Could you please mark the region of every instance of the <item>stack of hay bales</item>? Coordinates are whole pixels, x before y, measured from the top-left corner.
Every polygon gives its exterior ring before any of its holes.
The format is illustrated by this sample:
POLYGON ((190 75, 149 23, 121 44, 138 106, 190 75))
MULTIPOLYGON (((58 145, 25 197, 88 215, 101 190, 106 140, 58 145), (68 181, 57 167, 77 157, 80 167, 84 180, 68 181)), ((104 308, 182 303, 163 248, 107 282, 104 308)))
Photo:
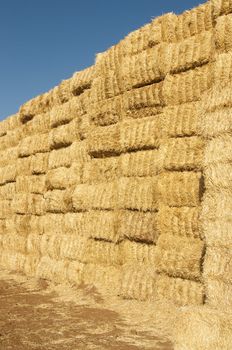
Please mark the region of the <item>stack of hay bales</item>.
POLYGON ((228 1, 212 0, 179 16, 168 14, 155 19, 150 23, 130 34, 118 44, 97 56, 95 65, 75 74, 50 91, 24 104, 17 115, 8 119, 0 124, 0 194, 1 266, 14 270, 23 271, 28 275, 51 279, 58 282, 94 284, 99 290, 128 299, 147 300, 168 300, 180 305, 198 305, 208 301, 215 304, 220 302, 219 282, 229 296, 230 290, 230 272, 223 275, 230 263, 231 248, 229 238, 230 222, 229 218, 231 169, 229 155, 231 124, 227 113, 232 101, 229 90, 224 87, 231 79, 230 27, 230 7, 228 1), (218 84, 223 91, 217 98, 218 84), (221 166, 225 172, 224 177, 220 176, 221 166), (217 257, 217 262, 212 265, 212 257, 217 257))

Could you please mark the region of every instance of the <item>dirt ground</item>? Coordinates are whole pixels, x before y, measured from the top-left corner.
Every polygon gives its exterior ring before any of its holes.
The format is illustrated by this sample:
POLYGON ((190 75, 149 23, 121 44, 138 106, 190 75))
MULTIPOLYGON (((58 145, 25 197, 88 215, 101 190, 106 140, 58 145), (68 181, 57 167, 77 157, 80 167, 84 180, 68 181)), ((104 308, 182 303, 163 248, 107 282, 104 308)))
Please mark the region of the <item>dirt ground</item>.
POLYGON ((150 320, 153 313, 149 305, 140 305, 133 302, 120 302, 116 300, 105 300, 92 286, 83 286, 77 289, 62 285, 54 286, 44 280, 28 279, 22 276, 0 271, 0 350, 18 350, 37 349, 56 350, 60 349, 75 350, 89 349, 100 350, 169 350, 174 349, 170 340, 164 335, 167 330, 160 330, 150 320))

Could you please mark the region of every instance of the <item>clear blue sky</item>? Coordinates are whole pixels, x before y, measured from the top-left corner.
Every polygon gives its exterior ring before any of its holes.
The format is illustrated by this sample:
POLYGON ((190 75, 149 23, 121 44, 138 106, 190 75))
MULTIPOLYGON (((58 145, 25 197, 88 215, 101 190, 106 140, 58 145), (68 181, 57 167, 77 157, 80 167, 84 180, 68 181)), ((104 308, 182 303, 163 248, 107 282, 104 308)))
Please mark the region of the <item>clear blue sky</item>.
POLYGON ((82 69, 94 63, 95 53, 103 51, 117 42, 130 32, 149 22, 152 18, 167 12, 179 13, 198 5, 201 0, 165 0, 161 1, 157 0, 45 0, 0 0, 0 120, 16 112, 21 104, 33 97, 48 90, 59 83, 63 79, 70 77, 74 72, 82 69))

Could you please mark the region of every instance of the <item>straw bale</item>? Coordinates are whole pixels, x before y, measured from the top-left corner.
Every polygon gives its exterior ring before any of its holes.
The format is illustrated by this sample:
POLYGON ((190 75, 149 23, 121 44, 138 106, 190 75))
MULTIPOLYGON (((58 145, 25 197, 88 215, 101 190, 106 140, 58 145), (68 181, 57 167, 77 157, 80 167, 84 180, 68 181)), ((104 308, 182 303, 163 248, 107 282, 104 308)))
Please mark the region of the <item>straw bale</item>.
POLYGON ((16 168, 14 164, 11 164, 4 167, 0 168, 0 185, 3 185, 8 183, 15 182, 17 173, 16 168))
POLYGON ((163 99, 165 104, 170 105, 175 105, 195 101, 201 100, 203 92, 209 89, 212 85, 213 81, 213 77, 212 66, 209 64, 201 67, 196 68, 192 70, 173 75, 167 75, 164 81, 163 86, 163 99))
POLYGON ((46 212, 57 213, 64 213, 68 212, 70 208, 67 197, 67 191, 63 190, 53 190, 45 193, 44 197, 45 201, 45 206, 46 212))
MULTIPOLYGON (((66 236, 62 236, 60 244, 60 255, 61 259, 66 259, 82 261, 85 260, 86 248, 87 250, 88 243, 87 241, 88 237, 73 235, 70 235, 66 236)), ((54 235, 54 242, 56 239, 56 235, 54 235)))
POLYGON ((115 124, 117 125, 113 125, 101 127, 97 127, 93 129, 89 136, 88 141, 88 149, 89 153, 95 157, 98 157, 103 155, 105 156, 115 154, 117 154, 121 152, 120 137, 120 124, 115 124))
POLYGON ((118 209, 130 209, 142 211, 152 211, 157 210, 158 202, 157 190, 156 189, 157 185, 157 181, 156 177, 138 178, 127 178, 123 177, 118 180, 118 186, 117 190, 118 196, 118 209))
POLYGON ((220 189, 222 190, 216 191, 218 190, 212 191, 206 191, 204 197, 201 216, 206 220, 222 219, 226 220, 231 218, 232 205, 231 196, 231 191, 220 189))
MULTIPOLYGON (((7 134, 1 139, 5 140, 5 146, 6 148, 13 147, 17 146, 20 142, 27 134, 25 128, 22 126, 15 129, 7 131, 7 134)), ((4 144, 4 141, 3 142, 4 144)))
POLYGON ((32 165, 31 167, 32 161, 32 157, 24 157, 26 158, 21 158, 17 159, 15 166, 16 170, 17 177, 19 175, 30 175, 32 171, 32 165))
POLYGON ((48 171, 46 175, 46 185, 49 190, 58 189, 65 189, 69 187, 77 184, 81 182, 81 167, 79 164, 75 163, 69 168, 64 167, 53 169, 48 171))
POLYGON ((137 118, 137 110, 146 108, 150 107, 154 107, 153 110, 153 114, 156 114, 160 112, 160 107, 162 107, 164 103, 162 91, 163 87, 163 82, 162 82, 131 90, 127 92, 122 95, 122 110, 126 115, 130 115, 133 117, 134 112, 137 118))
POLYGON ((122 83, 121 71, 119 70, 108 70, 104 75, 100 75, 96 77, 93 81, 91 93, 92 101, 95 103, 99 101, 102 101, 119 95, 124 91, 122 83))
POLYGON ((214 23, 213 11, 211 1, 187 11, 178 16, 178 23, 176 27, 176 37, 177 41, 181 41, 186 38, 199 34, 205 31, 209 31, 213 29, 214 23))
POLYGON ((148 150, 129 153, 123 154, 120 157, 120 172, 121 176, 130 177, 139 176, 137 177, 150 176, 154 176, 158 174, 161 170, 161 159, 159 150, 155 149, 156 150, 148 150))
POLYGON ((10 200, 0 200, 0 219, 5 219, 12 215, 13 214, 12 205, 11 206, 12 201, 10 200))
POLYGON ((13 199, 14 196, 16 192, 16 189, 15 182, 10 182, 12 183, 8 183, 2 186, 0 186, 0 199, 4 199, 9 200, 13 199))
POLYGON ((157 222, 157 214, 155 213, 143 212, 139 212, 126 210, 124 211, 119 211, 118 216, 118 226, 117 233, 120 238, 124 238, 125 237, 132 240, 150 243, 156 243, 158 237, 157 222))
POLYGON ((77 286, 81 284, 83 280, 83 273, 85 265, 83 263, 76 261, 71 261, 68 266, 67 269, 67 278, 68 282, 77 286))
POLYGON ((206 220, 208 219, 201 218, 204 232, 204 234, 207 244, 207 246, 211 247, 212 246, 228 247, 232 246, 232 234, 231 236, 232 228, 232 221, 230 217, 226 220, 222 218, 223 219, 206 220))
MULTIPOLYGON (((229 52, 218 54, 214 63, 214 78, 217 85, 213 87, 211 92, 210 93, 211 98, 210 99, 210 103, 207 103, 207 107, 211 109, 215 108, 215 103, 216 101, 216 106, 222 97, 218 93, 218 92, 223 89, 223 95, 226 93, 229 98, 230 95, 230 103, 231 101, 231 89, 229 89, 229 86, 231 86, 232 72, 232 53, 230 50, 229 52)), ((206 95, 204 99, 208 99, 206 95)))
POLYGON ((41 256, 49 256, 50 258, 58 260, 60 258, 61 242, 61 236, 55 234, 51 235, 44 234, 41 236, 40 243, 40 252, 41 256))
POLYGON ((119 296, 125 299, 135 299, 141 301, 151 300, 155 292, 155 286, 156 274, 153 268, 149 265, 141 264, 141 265, 127 264, 122 266, 122 271, 120 280, 119 291, 119 296))
POLYGON ((197 129, 199 117, 198 114, 198 102, 192 103, 185 103, 178 106, 168 106, 163 109, 163 113, 159 115, 160 123, 160 130, 159 130, 163 137, 177 137, 192 136, 196 135, 198 129, 197 129))
POLYGON ((204 149, 205 143, 200 137, 192 136, 194 137, 190 137, 172 138, 168 139, 161 145, 160 150, 162 155, 163 163, 163 168, 167 170, 177 170, 181 171, 186 170, 195 170, 193 171, 201 170, 203 162, 204 149))
POLYGON ((118 157, 111 157, 107 158, 93 158, 91 161, 84 163, 83 168, 83 182, 86 183, 92 184, 102 182, 107 182, 115 180, 119 177, 121 169, 120 168, 120 158, 118 157))
POLYGON ((227 52, 232 50, 231 38, 232 32, 232 14, 230 14, 217 18, 216 22, 215 31, 215 40, 216 48, 217 48, 219 52, 227 52))
POLYGON ((37 175, 27 176, 21 175, 23 176, 17 176, 16 181, 16 192, 21 193, 30 193, 41 194, 45 193, 47 188, 46 183, 46 177, 43 175, 37 175))
POLYGON ((119 244, 120 252, 120 259, 123 265, 124 264, 129 264, 133 265, 144 264, 149 264, 150 266, 154 266, 155 262, 156 250, 156 246, 152 244, 146 244, 144 243, 127 240, 124 241, 119 244))
POLYGON ((38 135, 29 136, 25 138, 20 142, 19 147, 19 157, 25 157, 38 153, 42 153, 49 152, 50 148, 48 136, 48 134, 36 134, 38 135))
POLYGON ((67 279, 68 261, 58 261, 50 258, 46 256, 42 257, 37 267, 36 272, 36 276, 42 278, 48 279, 58 283, 67 282, 67 279))
POLYGON ((73 98, 67 102, 61 105, 53 107, 50 112, 50 126, 51 128, 68 123, 72 120, 79 117, 81 108, 79 98, 75 97, 76 98, 73 98))
POLYGON ((45 93, 41 95, 39 95, 23 104, 20 108, 19 113, 19 119, 21 123, 26 123, 34 117, 35 115, 40 114, 46 112, 49 108, 49 100, 51 93, 45 93))
POLYGON ((232 253, 231 246, 226 247, 222 247, 220 246, 218 247, 207 247, 205 256, 204 261, 204 278, 215 278, 226 283, 231 284, 232 284, 232 253))
POLYGON ((96 288, 98 292, 102 293, 105 295, 110 294, 108 295, 112 295, 112 290, 115 296, 116 295, 117 295, 119 291, 119 285, 120 271, 118 267, 116 266, 107 266, 96 264, 87 264, 84 266, 83 275, 83 280, 84 284, 91 285, 96 288))
POLYGON ((183 207, 179 208, 164 206, 160 206, 159 210, 156 217, 157 217, 156 222, 156 227, 159 233, 160 234, 177 236, 193 238, 200 238, 202 235, 199 219, 200 209, 196 207, 183 207))
POLYGON ((76 162, 82 165, 90 159, 90 157, 88 154, 87 144, 86 141, 77 142, 79 141, 72 143, 72 145, 63 149, 54 150, 49 154, 48 165, 48 169, 53 169, 61 167, 70 167, 73 162, 76 162))
POLYGON ((2 240, 2 235, 6 233, 6 219, 0 219, 0 238, 1 236, 0 240, 2 240))
POLYGON ((25 132, 27 136, 29 136, 34 135, 38 133, 45 133, 49 131, 50 129, 50 114, 48 111, 47 113, 39 114, 34 116, 33 119, 28 122, 25 126, 25 132))
POLYGON ((116 183, 113 182, 109 183, 105 183, 93 185, 82 184, 77 186, 72 196, 72 204, 74 208, 78 211, 85 211, 91 209, 101 209, 105 210, 114 209, 116 206, 117 194, 117 190, 116 183))
MULTIPOLYGON (((115 71, 120 65, 123 52, 123 41, 122 41, 118 43, 118 44, 111 47, 104 52, 100 53, 97 54, 96 59, 95 69, 96 71, 95 79, 94 80, 99 76, 104 76, 111 72, 115 71)), ((93 83, 92 88, 94 85, 93 83)))
POLYGON ((79 72, 74 73, 74 74, 70 80, 70 87, 73 94, 73 95, 77 96, 83 93, 84 90, 90 88, 95 75, 95 66, 93 65, 79 72))
POLYGON ((199 305, 203 304, 204 298, 204 288, 202 284, 194 281, 177 278, 170 277, 165 275, 159 274, 156 279, 155 292, 155 299, 159 300, 163 300, 165 299, 175 304, 180 306, 189 305, 199 305))
POLYGON ((78 127, 79 131, 79 136, 80 140, 84 140, 88 138, 89 135, 94 127, 94 126, 91 122, 91 115, 86 113, 87 114, 82 115, 80 118, 78 127))
POLYGON ((31 174, 36 175, 46 174, 48 167, 48 163, 49 153, 38 153, 36 154, 31 156, 30 159, 30 164, 31 174))
POLYGON ((232 164, 230 163, 219 163, 217 164, 213 164, 208 166, 204 171, 205 181, 205 185, 207 189, 207 190, 211 190, 218 189, 218 190, 223 189, 228 189, 228 190, 232 188, 232 164))
POLYGON ((232 297, 231 299, 232 293, 232 284, 230 283, 226 283, 219 279, 211 278, 207 278, 209 279, 205 279, 206 289, 206 304, 207 304, 214 307, 221 308, 225 308, 231 310, 232 304, 232 297))
POLYGON ((232 1, 230 0, 211 0, 211 4, 212 3, 214 17, 217 17, 224 14, 228 14, 232 12, 232 1))
POLYGON ((6 223, 7 231, 8 231, 15 234, 24 236, 28 236, 31 231, 30 230, 30 224, 31 216, 29 215, 19 215, 15 214, 10 217, 7 218, 6 223))
POLYGON ((161 234, 158 239, 156 249, 154 255, 155 267, 157 272, 161 273, 165 273, 173 277, 177 277, 195 280, 199 280, 201 276, 201 268, 202 258, 204 250, 204 242, 200 240, 195 238, 174 236, 170 234, 161 234))
POLYGON ((214 164, 231 162, 232 158, 231 148, 232 146, 232 136, 229 134, 225 134, 211 140, 206 144, 204 155, 204 166, 214 165, 214 164))
POLYGON ((36 270, 40 260, 40 256, 38 255, 26 255, 25 259, 24 268, 23 270, 26 275, 30 277, 34 277, 36 273, 36 270))
POLYGON ((11 271, 12 272, 14 271, 21 272, 23 271, 26 257, 24 254, 17 252, 6 251, 2 251, 1 253, 0 260, 1 266, 11 271))
POLYGON ((12 232, 13 233, 3 235, 2 244, 3 249, 5 250, 23 253, 24 255, 26 252, 26 245, 27 241, 26 237, 21 235, 17 235, 12 232))
MULTIPOLYGON (((223 70, 222 72, 218 71, 218 78, 216 75, 215 82, 215 83, 209 92, 205 93, 203 96, 201 106, 202 104, 201 109, 203 111, 204 115, 207 113, 225 109, 226 108, 231 108, 232 106, 232 84, 230 80, 232 76, 228 76, 231 74, 229 71, 224 72, 223 70)), ((231 68, 232 66, 232 51, 230 60, 231 68)), ((224 64, 224 60, 222 60, 222 65, 224 64)), ((227 66, 224 66, 225 70, 227 69, 227 66)), ((220 58, 224 55, 219 55, 220 58)))
POLYGON ((94 125, 99 126, 105 126, 109 125, 114 124, 121 120, 121 97, 113 97, 113 98, 102 101, 101 101, 90 106, 89 111, 88 111, 91 115, 91 121, 94 125))
POLYGON ((190 350, 209 350, 230 349, 232 342, 232 316, 230 311, 224 309, 220 310, 204 306, 203 307, 183 308, 175 324, 174 336, 175 350, 182 350, 186 349, 190 350))
POLYGON ((71 144, 75 141, 79 140, 79 129, 78 131, 79 120, 77 119, 73 119, 70 123, 63 125, 51 130, 48 136, 48 141, 51 149, 57 149, 69 146, 71 144))
POLYGON ((82 236, 86 237, 90 237, 90 235, 88 231, 89 213, 79 212, 81 213, 68 213, 64 215, 63 216, 64 224, 63 222, 62 232, 66 234, 74 234, 78 236, 76 237, 82 236))
POLYGON ((87 213, 87 217, 88 221, 86 223, 86 228, 88 231, 89 237, 110 242, 114 242, 114 243, 118 242, 121 238, 121 237, 117 229, 118 227, 118 216, 116 212, 114 211, 103 210, 99 211, 91 211, 87 213))
POLYGON ((167 205, 171 207, 182 207, 186 206, 191 207, 195 207, 199 205, 203 192, 202 174, 199 172, 168 172, 160 174, 157 179, 158 187, 159 198, 162 204, 167 205))
POLYGON ((220 136, 227 133, 231 133, 232 129, 232 112, 231 108, 224 108, 226 109, 217 110, 213 112, 203 113, 199 119, 199 133, 205 137, 206 138, 210 138, 220 136))
POLYGON ((40 249, 42 237, 42 235, 37 233, 30 233, 27 238, 26 241, 26 253, 29 254, 40 254, 40 249))
POLYGON ((81 260, 81 262, 85 263, 100 264, 107 266, 110 265, 120 265, 121 263, 119 247, 120 246, 111 242, 107 242, 103 240, 99 240, 93 239, 90 238, 87 242, 86 249, 81 260))
POLYGON ((20 214, 43 215, 45 208, 45 203, 43 195, 38 194, 24 193, 20 193, 15 195, 13 200, 12 201, 12 209, 14 213, 19 214, 20 214))
POLYGON ((15 163, 18 157, 18 147, 13 147, 0 151, 0 167, 3 167, 10 164, 15 163))
POLYGON ((142 149, 149 149, 158 148, 160 144, 159 133, 159 123, 156 117, 152 117, 133 120, 128 120, 124 122, 120 125, 120 146, 123 151, 132 151, 142 149))

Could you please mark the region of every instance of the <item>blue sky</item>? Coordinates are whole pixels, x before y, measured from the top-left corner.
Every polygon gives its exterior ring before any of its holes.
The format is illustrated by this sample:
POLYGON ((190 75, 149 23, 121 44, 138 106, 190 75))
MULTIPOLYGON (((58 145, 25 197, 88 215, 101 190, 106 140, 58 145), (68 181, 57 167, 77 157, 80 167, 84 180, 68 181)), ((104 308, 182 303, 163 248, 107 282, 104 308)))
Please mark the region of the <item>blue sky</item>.
POLYGON ((21 104, 33 97, 48 90, 59 83, 63 79, 70 77, 74 72, 82 69, 94 63, 95 53, 103 51, 117 42, 130 32, 149 22, 152 18, 168 12, 180 13, 199 4, 200 0, 189 0, 181 1, 165 0, 161 1, 157 0, 54 0, 0 0, 0 120, 16 112, 21 104))

